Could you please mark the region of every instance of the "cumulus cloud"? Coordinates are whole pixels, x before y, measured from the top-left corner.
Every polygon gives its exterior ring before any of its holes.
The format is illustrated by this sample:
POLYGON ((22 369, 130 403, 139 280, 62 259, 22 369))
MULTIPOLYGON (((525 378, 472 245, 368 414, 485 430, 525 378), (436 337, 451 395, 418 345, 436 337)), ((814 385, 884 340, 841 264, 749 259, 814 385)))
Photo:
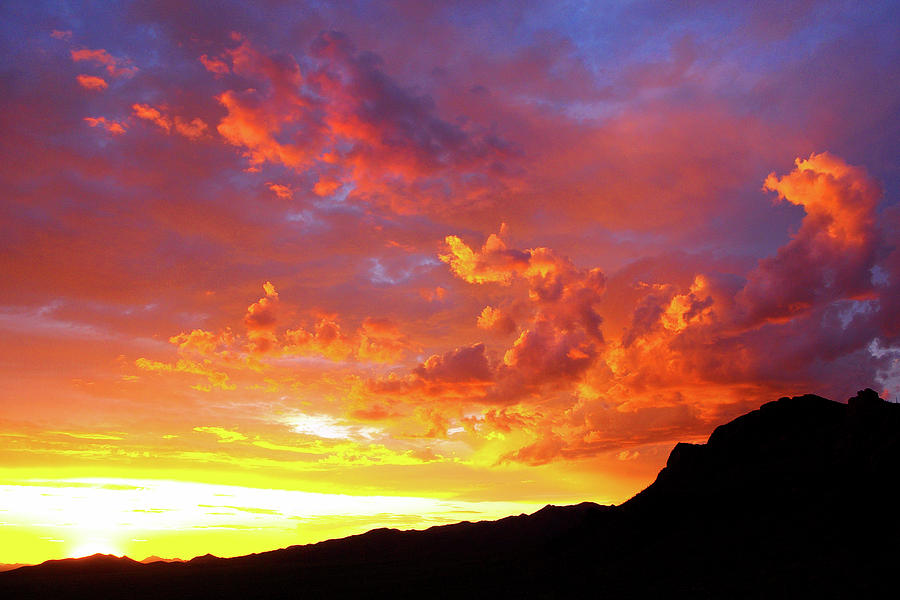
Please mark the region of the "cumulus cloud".
MULTIPOLYGON (((404 377, 392 376, 371 382, 371 390, 384 395, 418 393, 456 399, 468 396, 471 400, 491 404, 512 404, 529 394, 536 395, 550 387, 573 385, 596 360, 604 343, 597 306, 605 289, 605 277, 599 269, 580 269, 569 260, 546 248, 523 250, 509 248, 503 238, 505 227, 497 234, 491 234, 480 250, 473 250, 458 237, 449 235, 445 240, 447 252, 439 256, 458 278, 473 284, 509 287, 525 296, 515 299, 521 305, 522 321, 520 334, 504 352, 500 360, 489 361, 484 343, 478 343, 431 356, 404 377), (515 290, 512 283, 525 283, 524 290, 515 290)), ((512 334, 517 324, 500 310, 490 306, 483 309, 477 321, 480 328, 512 334)))
MULTIPOLYGON (((392 375, 371 381, 368 389, 377 397, 410 398, 424 394, 487 411, 503 407, 550 407, 516 426, 533 438, 531 443, 504 455, 503 459, 534 464, 593 455, 630 443, 657 443, 702 431, 731 407, 743 407, 791 386, 816 383, 820 392, 841 384, 832 374, 863 363, 870 378, 889 371, 892 354, 871 352, 884 313, 897 304, 884 293, 895 279, 895 253, 888 250, 875 220, 881 189, 864 171, 828 154, 813 154, 785 176, 769 175, 764 184, 780 198, 804 208, 806 214, 787 244, 743 273, 714 271, 701 257, 663 256, 630 266, 614 277, 613 299, 604 304, 608 281, 599 269, 581 269, 549 248, 516 249, 507 245, 505 227, 474 249, 457 236, 447 236, 441 258, 455 276, 471 285, 492 287, 506 305, 520 305, 519 336, 492 361, 482 343, 434 355, 404 376, 392 375), (616 329, 603 331, 603 306, 625 312, 614 320, 616 329), (524 283, 528 300, 518 295, 524 283), (480 386, 461 385, 477 380, 480 386)), ((489 304, 476 319, 480 329, 492 330, 509 315, 489 304)), ((501 431, 484 417, 470 421, 478 435, 501 431)), ((510 320, 504 327, 509 332, 516 324, 510 320)))
POLYGON ((151 122, 167 133, 175 132, 191 140, 196 140, 204 136, 209 126, 200 118, 194 118, 189 121, 177 115, 172 117, 164 112, 165 108, 159 107, 155 107, 145 104, 133 104, 132 109, 133 113, 137 118, 151 122))
MULTIPOLYGON (((479 401, 484 399, 488 391, 495 383, 496 368, 488 358, 484 344, 477 343, 452 349, 440 354, 434 354, 402 376, 392 372, 384 377, 369 379, 366 383, 366 394, 378 398, 400 398, 414 401, 418 398, 471 401, 479 401)), ((441 409, 425 410, 420 406, 418 412, 420 417, 424 416, 429 423, 429 428, 443 436, 446 431, 446 418, 441 409)))
POLYGON ((302 356, 320 357, 335 361, 350 361, 380 363, 390 363, 399 360, 413 347, 409 339, 392 320, 381 318, 366 317, 358 326, 349 328, 342 324, 337 315, 313 311, 314 317, 311 324, 306 326, 281 325, 280 315, 283 311, 281 298, 274 285, 268 281, 263 284, 264 296, 249 305, 243 319, 245 334, 240 335, 227 326, 218 333, 197 328, 171 337, 168 341, 176 346, 180 355, 190 360, 215 361, 230 368, 258 368, 258 360, 265 358, 284 358, 302 356))
POLYGON ((410 347, 409 339, 390 320, 368 318, 354 331, 346 332, 333 315, 322 315, 310 329, 301 327, 286 330, 283 337, 282 353, 286 355, 308 355, 321 356, 335 361, 356 360, 378 362, 392 362, 403 356, 410 347))
POLYGON ((452 383, 489 381, 493 379, 493 373, 485 353, 485 346, 479 343, 472 346, 457 348, 440 355, 432 355, 419 366, 412 371, 415 376, 427 382, 441 382, 452 383))
POLYGON ((878 238, 875 227, 875 209, 882 190, 861 168, 849 166, 842 160, 827 153, 811 155, 808 159, 797 159, 795 170, 780 179, 773 173, 767 177, 764 188, 778 193, 778 198, 804 208, 806 215, 790 242, 778 250, 776 255, 762 260, 747 276, 748 283, 738 296, 738 303, 746 312, 746 320, 750 323, 783 319, 806 312, 822 304, 842 298, 862 298, 872 291, 871 270, 875 263, 878 238))
POLYGON ((526 281, 529 287, 529 299, 538 309, 537 319, 549 322, 561 330, 567 331, 580 328, 591 337, 601 342, 602 336, 600 329, 601 317, 596 311, 596 305, 605 290, 606 278, 602 271, 597 268, 586 270, 579 269, 569 260, 544 247, 522 250, 508 248, 502 238, 505 228, 501 227, 500 233, 490 235, 480 250, 473 250, 456 236, 446 236, 445 241, 447 252, 439 255, 440 259, 447 264, 455 275, 470 283, 497 283, 508 285, 517 277, 526 281))
POLYGON ((264 353, 270 350, 278 342, 274 332, 277 321, 277 313, 279 297, 274 285, 267 281, 263 286, 265 295, 256 302, 250 305, 244 318, 244 322, 249 340, 249 348, 255 353, 264 353))
POLYGON ((352 338, 343 332, 340 325, 332 316, 322 316, 311 329, 299 328, 287 330, 284 335, 285 351, 291 354, 306 355, 320 355, 335 360, 345 360, 353 355, 355 347, 352 338))
POLYGON ((538 383, 561 379, 573 379, 585 371, 593 362, 597 355, 597 344, 581 330, 560 330, 547 320, 541 319, 536 321, 519 336, 503 356, 502 367, 504 374, 517 378, 521 378, 530 383, 538 383))
POLYGON ((93 91, 101 91, 107 89, 108 85, 106 81, 100 77, 81 74, 76 77, 76 78, 80 86, 85 89, 93 91))
POLYGON ((490 306, 486 306, 479 315, 476 321, 479 328, 494 332, 501 334, 509 334, 515 331, 517 327, 513 318, 506 312, 499 308, 490 306))
POLYGON ((452 272, 462 279, 470 283, 486 283, 493 282, 509 285, 516 273, 524 273, 528 271, 532 253, 508 248, 500 236, 504 233, 505 226, 501 226, 500 234, 490 234, 480 250, 473 250, 457 236, 447 236, 444 241, 448 252, 439 255, 440 259, 449 265, 452 272))
MULTIPOLYGON (((679 253, 644 259, 619 270, 610 280, 598 267, 583 267, 549 247, 518 248, 509 242, 506 226, 474 246, 457 236, 447 236, 439 256, 450 275, 490 300, 475 305, 473 332, 494 333, 491 342, 476 339, 433 350, 415 364, 404 363, 414 345, 391 320, 368 318, 356 324, 333 313, 308 310, 306 323, 296 325, 296 310, 286 310, 273 284, 265 282, 264 295, 246 309, 243 337, 225 329, 217 333, 196 329, 171 338, 182 358, 182 363, 141 363, 141 369, 203 373, 250 366, 248 355, 259 361, 309 355, 334 361, 391 365, 388 370, 357 371, 346 397, 346 416, 388 424, 418 422, 422 429, 410 436, 443 439, 463 435, 474 444, 506 440, 502 460, 538 465, 557 459, 573 460, 626 448, 626 458, 640 456, 640 444, 660 444, 704 431, 724 415, 740 411, 771 395, 816 381, 822 386, 839 385, 832 373, 850 364, 863 365, 872 377, 891 368, 892 353, 869 351, 892 304, 885 294, 895 280, 894 255, 885 243, 874 215, 881 191, 865 172, 829 155, 812 155, 784 177, 768 176, 765 187, 807 211, 797 230, 779 250, 742 271, 733 262, 716 265, 700 256, 679 253), (294 323, 282 322, 289 313, 294 323)), ((439 298, 430 288, 423 298, 439 298)))

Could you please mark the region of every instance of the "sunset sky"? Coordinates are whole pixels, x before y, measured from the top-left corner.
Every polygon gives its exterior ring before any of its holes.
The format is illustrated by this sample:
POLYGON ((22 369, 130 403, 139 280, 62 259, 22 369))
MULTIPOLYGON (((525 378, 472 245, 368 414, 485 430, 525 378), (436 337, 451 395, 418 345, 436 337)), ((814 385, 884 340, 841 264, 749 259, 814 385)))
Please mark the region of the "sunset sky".
POLYGON ((0 564, 106 552, 143 557, 231 556, 357 533, 379 526, 410 528, 531 512, 548 503, 621 503, 652 481, 676 441, 704 441, 715 426, 781 396, 812 392, 841 401, 868 386, 895 402, 900 396, 900 34, 897 2, 284 2, 50 2, 11 0, 0 4, 0 564))

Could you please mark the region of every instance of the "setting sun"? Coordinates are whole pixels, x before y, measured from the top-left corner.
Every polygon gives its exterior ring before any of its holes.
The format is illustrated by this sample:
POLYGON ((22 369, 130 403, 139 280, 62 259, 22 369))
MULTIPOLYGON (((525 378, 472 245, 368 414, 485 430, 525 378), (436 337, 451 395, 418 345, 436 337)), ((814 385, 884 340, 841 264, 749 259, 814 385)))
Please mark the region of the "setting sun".
POLYGON ((119 556, 123 554, 117 547, 108 540, 92 538, 87 538, 86 540, 78 542, 68 553, 69 556, 75 558, 80 557, 91 556, 98 553, 103 554, 119 556))

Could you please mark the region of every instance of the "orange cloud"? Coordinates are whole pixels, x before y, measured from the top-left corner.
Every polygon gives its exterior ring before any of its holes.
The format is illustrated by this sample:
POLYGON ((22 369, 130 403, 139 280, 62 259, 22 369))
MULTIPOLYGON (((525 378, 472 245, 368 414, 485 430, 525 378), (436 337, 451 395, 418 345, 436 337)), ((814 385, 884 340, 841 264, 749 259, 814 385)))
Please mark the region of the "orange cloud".
POLYGON ((501 457, 500 462, 518 462, 533 466, 545 464, 559 458, 568 447, 567 441, 560 435, 548 428, 540 436, 536 441, 512 452, 506 453, 501 457))
POLYGON ((172 121, 166 117, 157 109, 145 104, 134 104, 132 108, 134 115, 141 119, 143 119, 154 123, 161 128, 168 132, 172 129, 172 121))
POLYGON ((106 119, 105 117, 96 117, 98 118, 85 117, 84 120, 88 123, 90 127, 100 127, 105 129, 115 135, 120 135, 125 133, 126 131, 123 123, 106 119))
POLYGON ((287 199, 291 199, 293 196, 293 190, 288 186, 271 182, 267 182, 266 186, 280 198, 287 199))
POLYGON ((329 196, 335 192, 341 187, 341 183, 335 180, 319 179, 316 183, 313 188, 314 193, 319 196, 329 196))
POLYGON ((391 320, 380 318, 367 318, 356 328, 346 332, 335 315, 320 314, 311 327, 279 328, 280 297, 273 284, 267 281, 263 286, 265 295, 248 307, 243 320, 246 331, 246 338, 237 335, 228 327, 218 333, 197 329, 170 337, 169 342, 177 346, 179 354, 186 357, 220 361, 232 368, 248 367, 259 368, 258 360, 263 357, 318 356, 335 361, 361 361, 379 363, 392 363, 402 358, 412 347, 408 338, 391 320), (244 351, 251 352, 252 357, 245 356, 244 351))
POLYGON ((441 301, 447 296, 447 290, 440 286, 433 288, 424 288, 419 290, 419 294, 421 297, 429 302, 441 301))
POLYGON ((167 133, 175 132, 189 139, 196 140, 203 137, 208 128, 207 124, 199 118, 195 118, 190 121, 188 121, 179 116, 170 117, 159 109, 146 104, 134 104, 132 107, 133 113, 136 117, 153 123, 163 130, 167 133))
MULTIPOLYGON (((797 160, 797 170, 784 177, 769 176, 765 186, 808 211, 796 235, 773 256, 762 260, 744 279, 732 274, 695 270, 693 275, 670 281, 616 280, 616 298, 630 298, 631 313, 621 330, 603 335, 601 313, 607 280, 599 269, 582 269, 547 248, 517 250, 506 245, 504 228, 475 250, 456 236, 447 236, 441 259, 458 278, 476 285, 498 284, 507 296, 504 302, 522 307, 521 333, 496 362, 489 361, 484 346, 479 344, 432 356, 404 376, 391 375, 368 382, 371 395, 399 399, 421 397, 452 399, 470 408, 544 406, 553 408, 518 428, 534 438, 531 443, 505 454, 505 459, 537 465, 562 457, 571 459, 623 447, 629 434, 609 432, 612 423, 629 422, 646 437, 631 436, 631 443, 657 443, 706 428, 724 406, 741 406, 784 386, 786 381, 809 381, 815 365, 808 357, 822 355, 823 349, 797 349, 795 340, 825 339, 826 332, 845 348, 865 348, 871 308, 857 306, 859 333, 835 334, 847 326, 851 306, 837 302, 863 302, 874 293, 871 272, 880 243, 873 215, 881 191, 863 171, 829 155, 813 155, 809 160, 797 160), (758 329, 762 320, 803 332, 778 342, 789 333, 775 329, 758 329), (527 285, 527 304, 519 297, 519 282, 527 285), (647 423, 654 418, 667 424, 654 428, 647 423), (622 285, 634 286, 623 296, 622 285)), ((480 328, 490 329, 502 320, 503 311, 488 305, 477 318, 480 328)), ((471 423, 481 437, 492 429, 484 418, 471 423)))
MULTIPOLYGON (((484 344, 478 343, 468 346, 462 346, 440 354, 434 354, 402 376, 391 373, 384 377, 370 379, 366 381, 364 393, 369 396, 368 403, 373 403, 378 398, 409 401, 418 404, 420 398, 451 400, 466 403, 481 402, 494 384, 496 369, 487 356, 484 344)), ((420 416, 427 413, 431 428, 443 432, 447 429, 444 425, 435 429, 435 419, 446 421, 444 414, 436 408, 427 410, 420 406, 417 410, 420 416)))
POLYGON ((188 333, 182 333, 169 338, 169 342, 177 346, 179 354, 185 355, 210 356, 219 355, 228 357, 230 348, 237 342, 230 328, 218 334, 199 329, 195 329, 188 333))
MULTIPOLYGON (((740 262, 721 263, 683 252, 647 258, 620 269, 608 281, 601 269, 582 266, 548 247, 517 248, 507 241, 507 229, 488 235, 483 244, 470 245, 457 236, 447 236, 440 257, 449 276, 471 285, 465 335, 498 332, 487 341, 456 339, 443 348, 428 347, 427 358, 413 358, 414 343, 390 321, 369 318, 361 321, 320 312, 301 326, 284 327, 285 309, 272 283, 264 285, 265 296, 249 306, 245 317, 246 337, 195 330, 170 338, 182 357, 208 369, 247 368, 252 358, 278 374, 279 361, 294 356, 319 356, 337 362, 328 377, 340 382, 344 416, 378 422, 391 434, 463 444, 494 459, 538 465, 560 459, 575 460, 615 451, 623 461, 643 457, 645 447, 699 434, 762 399, 817 381, 832 382, 831 365, 868 352, 885 305, 872 299, 889 288, 891 273, 876 284, 874 266, 892 270, 891 263, 878 260, 885 247, 874 217, 880 190, 863 171, 828 155, 814 155, 784 177, 769 176, 765 186, 808 211, 797 231, 782 248, 750 269, 740 262), (809 299, 807 308, 796 309, 798 300, 809 299)), ((466 294, 457 292, 429 310, 442 311, 466 294)), ((440 296, 417 282, 411 286, 427 299, 440 296)), ((306 366, 315 361, 291 361, 306 366)))
POLYGON ((116 77, 134 75, 138 70, 136 66, 131 65, 129 60, 116 58, 104 49, 80 49, 71 51, 72 60, 76 62, 93 62, 102 65, 111 76, 116 77))
POLYGON ((514 320, 505 312, 498 308, 490 306, 486 306, 479 315, 476 321, 479 328, 495 332, 501 334, 509 334, 514 332, 517 326, 514 320))
MULTIPOLYGON (((464 196, 486 195, 489 180, 480 173, 467 177, 470 172, 482 170, 503 151, 495 138, 484 133, 476 134, 437 117, 431 98, 418 96, 391 81, 368 55, 358 54, 343 35, 332 32, 321 34, 313 43, 301 66, 292 56, 266 54, 242 38, 239 46, 227 51, 235 73, 249 81, 243 89, 227 89, 215 98, 228 112, 216 128, 228 143, 240 149, 254 170, 268 162, 319 175, 311 190, 320 197, 334 194, 345 183, 352 183, 351 192, 358 199, 387 204, 402 212, 417 212, 419 203, 432 204, 432 196, 446 196, 446 186, 427 181, 434 176, 453 179, 464 196), (416 204, 408 201, 411 196, 418 198, 416 204)), ((490 180, 500 181, 499 173, 490 180)))
POLYGON ((333 316, 321 316, 310 331, 301 327, 284 331, 282 353, 288 355, 319 355, 334 361, 355 360, 389 363, 401 358, 410 347, 408 339, 397 329, 396 325, 387 320, 367 318, 356 331, 350 334, 345 333, 333 316))
POLYGON ((229 73, 230 69, 227 63, 221 59, 208 57, 208 55, 202 54, 199 59, 207 71, 208 71, 217 75, 224 75, 229 73))
MULTIPOLYGON (((605 290, 606 278, 600 269, 580 270, 569 260, 559 256, 548 248, 535 248, 527 250, 509 249, 501 237, 505 232, 505 226, 501 226, 500 234, 491 234, 479 251, 474 251, 456 236, 446 236, 445 241, 448 252, 440 255, 440 259, 449 265, 452 272, 466 282, 482 284, 494 282, 509 286, 517 276, 523 279, 529 284, 529 299, 539 310, 539 319, 549 321, 562 330, 570 330, 583 326, 590 336, 598 340, 602 338, 599 327, 602 320, 594 308, 605 290)), ((493 312, 489 311, 483 322, 487 325, 493 312)))
POLYGON ((840 159, 826 153, 811 155, 809 159, 797 159, 795 170, 781 179, 772 174, 766 178, 764 189, 775 191, 779 198, 803 207, 806 213, 799 229, 788 244, 778 250, 776 255, 762 260, 748 276, 748 283, 738 296, 738 301, 746 313, 744 319, 750 323, 783 319, 807 312, 816 306, 841 298, 860 298, 872 291, 871 270, 874 265, 879 241, 875 225, 875 207, 882 193, 880 187, 860 168, 850 166, 840 159))
POLYGON ((265 353, 277 343, 277 339, 273 331, 276 325, 276 317, 279 297, 274 285, 267 281, 263 286, 265 295, 256 302, 250 305, 244 318, 244 323, 247 329, 251 351, 259 353, 265 353))
POLYGON ((362 360, 385 363, 395 362, 405 355, 411 345, 406 335, 402 334, 397 325, 386 319, 378 319, 369 317, 364 320, 358 332, 358 345, 357 356, 362 360))
POLYGON ((189 121, 185 120, 178 116, 174 116, 175 131, 185 137, 192 140, 196 140, 204 136, 209 126, 204 121, 199 118, 194 118, 189 121))
POLYGON ((445 241, 447 252, 439 255, 440 260, 448 264, 455 275, 470 283, 488 283, 493 282, 509 285, 517 272, 523 273, 527 271, 530 265, 531 253, 508 249, 501 237, 505 231, 505 224, 499 234, 490 234, 480 250, 475 252, 457 236, 446 236, 445 241))
POLYGON ((226 91, 217 97, 218 102, 228 111, 227 116, 217 125, 217 130, 227 142, 235 146, 245 148, 244 156, 248 158, 252 166, 257 166, 265 162, 274 162, 296 167, 306 164, 311 157, 310 153, 302 148, 277 142, 276 136, 284 124, 300 121, 300 117, 291 115, 298 110, 289 104, 283 108, 285 114, 270 116, 262 113, 258 106, 262 102, 255 97, 259 94, 254 89, 241 94, 231 91, 226 91))
MULTIPOLYGON (((519 250, 509 248, 502 238, 505 228, 498 234, 491 234, 480 250, 475 251, 455 236, 447 236, 448 252, 440 256, 456 276, 470 283, 479 284, 496 283, 509 288, 512 295, 525 291, 512 285, 519 280, 527 284, 527 297, 517 299, 524 319, 520 335, 502 355, 502 360, 490 362, 483 343, 460 347, 442 354, 434 354, 403 377, 391 375, 370 381, 369 386, 373 393, 390 397, 420 394, 465 400, 473 403, 514 404, 526 397, 540 398, 540 394, 573 386, 599 358, 604 341, 600 328, 601 320, 597 306, 605 290, 605 277, 599 269, 580 269, 567 259, 546 248, 519 250)), ((479 327, 510 333, 516 328, 515 322, 500 310, 489 306, 478 317, 479 327)))
POLYGON ((80 86, 87 90, 100 91, 107 89, 108 85, 106 81, 102 78, 83 74, 79 74, 76 78, 80 86))
POLYGON ((303 328, 287 330, 284 335, 284 351, 290 354, 307 355, 320 355, 330 359, 339 361, 348 359, 354 354, 355 346, 350 336, 343 333, 339 324, 332 317, 322 316, 311 331, 303 328))
POLYGON ((308 144, 280 142, 278 138, 304 140, 315 143, 315 121, 308 109, 310 102, 300 94, 303 79, 299 67, 292 59, 284 60, 274 59, 259 52, 244 40, 237 48, 227 51, 233 63, 234 72, 244 76, 265 78, 269 84, 259 88, 249 88, 242 91, 227 90, 215 98, 228 112, 216 128, 228 143, 245 149, 244 153, 253 167, 268 161, 293 167, 305 166, 316 153, 305 148, 308 144))
POLYGON ((227 373, 213 370, 211 361, 207 360, 200 362, 185 359, 181 359, 174 363, 168 363, 142 358, 135 360, 135 366, 144 371, 157 372, 184 373, 205 376, 208 381, 208 385, 203 384, 192 386, 196 390, 209 392, 214 388, 228 391, 236 389, 235 385, 231 383, 227 373))
POLYGON ((539 319, 520 335, 504 355, 502 366, 504 375, 530 383, 542 383, 560 379, 574 379, 592 365, 598 350, 596 342, 580 330, 566 331, 557 329, 550 321, 539 319))
POLYGON ((433 355, 413 370, 413 375, 427 382, 458 383, 479 382, 493 381, 493 372, 486 356, 484 344, 478 343, 471 346, 457 348, 441 355, 433 355))

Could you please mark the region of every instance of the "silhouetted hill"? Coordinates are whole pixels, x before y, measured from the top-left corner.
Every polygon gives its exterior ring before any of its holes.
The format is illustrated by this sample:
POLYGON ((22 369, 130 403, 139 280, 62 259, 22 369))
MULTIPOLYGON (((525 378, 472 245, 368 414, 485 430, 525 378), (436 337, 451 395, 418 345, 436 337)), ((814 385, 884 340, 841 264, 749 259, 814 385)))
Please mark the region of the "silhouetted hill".
POLYGON ((165 562, 167 563, 172 562, 186 562, 181 559, 177 558, 163 558, 155 555, 151 555, 140 561, 141 563, 148 564, 156 562, 165 562))
POLYGON ((812 395, 777 400, 716 429, 705 445, 677 444, 655 482, 622 506, 610 507, 589 503, 565 507, 548 506, 531 515, 512 516, 494 522, 462 523, 416 531, 377 529, 361 535, 230 559, 207 556, 184 563, 142 563, 100 555, 77 560, 55 561, 0 574, 0 593, 3 597, 142 598, 527 597, 595 597, 842 598, 894 594, 900 527, 893 486, 900 471, 900 406, 884 402, 867 389, 844 405, 812 395))
POLYGON ((23 566, 30 566, 25 563, 14 563, 10 564, 4 563, 0 563, 0 572, 17 569, 23 566))

